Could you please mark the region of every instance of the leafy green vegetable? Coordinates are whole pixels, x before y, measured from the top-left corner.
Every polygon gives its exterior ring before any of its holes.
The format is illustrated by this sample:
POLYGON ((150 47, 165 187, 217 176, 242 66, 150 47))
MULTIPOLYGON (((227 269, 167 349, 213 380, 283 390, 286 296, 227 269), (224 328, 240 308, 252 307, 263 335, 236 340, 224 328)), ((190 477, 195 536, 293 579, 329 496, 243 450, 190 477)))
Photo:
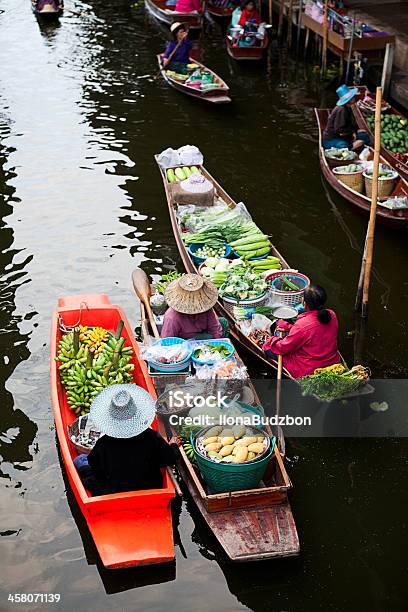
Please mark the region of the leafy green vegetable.
POLYGON ((167 287, 172 281, 182 276, 182 274, 176 271, 174 271, 167 274, 162 275, 161 279, 156 283, 155 282, 155 287, 158 293, 162 295, 164 294, 167 287))

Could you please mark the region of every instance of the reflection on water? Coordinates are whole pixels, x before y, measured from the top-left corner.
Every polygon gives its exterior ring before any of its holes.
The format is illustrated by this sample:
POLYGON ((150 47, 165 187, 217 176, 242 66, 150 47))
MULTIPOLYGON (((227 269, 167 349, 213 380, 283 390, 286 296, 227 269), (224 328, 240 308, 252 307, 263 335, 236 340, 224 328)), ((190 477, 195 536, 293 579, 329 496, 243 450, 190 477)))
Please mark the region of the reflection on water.
MULTIPOLYGON (((205 155, 208 167, 235 199, 245 201, 259 224, 267 229, 290 263, 326 287, 341 321, 341 349, 352 360, 354 317, 352 310, 366 220, 322 185, 318 169, 316 128, 312 109, 315 104, 331 104, 332 93, 319 90, 306 67, 272 45, 266 62, 258 66, 235 65, 223 48, 223 34, 219 25, 208 26, 195 43, 200 57, 229 82, 234 102, 227 108, 211 108, 182 96, 157 78, 156 53, 165 47, 167 33, 139 8, 132 9, 127 1, 69 1, 60 24, 38 24, 26 0, 3 4, 0 25, 0 174, 1 181, 0 316, 1 359, 0 368, 0 533, 3 543, 1 592, 60 592, 62 609, 127 610, 176 606, 178 610, 231 610, 402 609, 406 588, 399 571, 402 513, 400 481, 405 442, 358 443, 304 440, 292 442, 290 472, 294 481, 293 506, 302 541, 301 559, 236 567, 227 562, 190 499, 175 509, 176 562, 166 567, 111 573, 100 567, 95 548, 66 483, 58 459, 49 393, 49 332, 51 311, 60 295, 103 291, 124 307, 133 325, 139 316, 130 281, 131 270, 140 265, 153 276, 180 263, 153 154, 169 146, 198 143, 205 155), (352 588, 355 576, 363 587, 364 597, 352 588)), ((404 236, 381 230, 377 232, 369 324, 363 359, 380 375, 403 376, 407 374, 406 278, 407 252, 404 236)))

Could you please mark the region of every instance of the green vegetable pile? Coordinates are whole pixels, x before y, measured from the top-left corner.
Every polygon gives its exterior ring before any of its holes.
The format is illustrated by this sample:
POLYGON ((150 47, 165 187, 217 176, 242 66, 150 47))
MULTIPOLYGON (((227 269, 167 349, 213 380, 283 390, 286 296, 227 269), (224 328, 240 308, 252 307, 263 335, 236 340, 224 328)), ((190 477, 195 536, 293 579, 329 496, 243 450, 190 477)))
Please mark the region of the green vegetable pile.
POLYGON ((182 276, 182 274, 176 271, 174 271, 167 274, 162 275, 161 279, 154 285, 156 290, 159 294, 164 295, 166 289, 169 284, 174 280, 182 276))
POLYGON ((341 173, 355 173, 360 172, 364 169, 363 168, 361 164, 348 164, 350 165, 342 166, 340 169, 341 173))
POLYGON ((262 296, 266 291, 268 286, 264 279, 258 274, 243 266, 238 266, 229 270, 225 281, 219 289, 219 295, 222 297, 226 297, 231 298, 237 301, 246 300, 252 300, 262 296))
POLYGON ((368 380, 368 370, 360 365, 355 366, 349 370, 340 364, 336 364, 326 368, 322 368, 315 371, 313 375, 302 377, 299 381, 304 396, 315 395, 326 401, 330 401, 341 398, 356 391, 362 384, 368 380))
MULTIPOLYGON (((392 114, 383 114, 381 121, 381 144, 392 153, 404 153, 408 151, 408 120, 400 115, 392 114)), ((368 126, 373 132, 375 128, 375 120, 374 116, 370 114, 366 119, 368 126)))

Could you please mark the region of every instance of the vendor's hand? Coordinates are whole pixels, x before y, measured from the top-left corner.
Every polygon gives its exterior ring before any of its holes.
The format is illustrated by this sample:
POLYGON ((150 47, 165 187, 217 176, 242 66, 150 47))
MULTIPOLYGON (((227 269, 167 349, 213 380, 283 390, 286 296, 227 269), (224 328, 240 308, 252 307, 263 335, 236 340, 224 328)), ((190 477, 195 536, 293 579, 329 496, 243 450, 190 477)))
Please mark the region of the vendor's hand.
POLYGON ((162 63, 164 67, 168 65, 170 60, 167 58, 163 58, 162 63))
POLYGON ((178 436, 172 436, 169 442, 170 445, 174 445, 181 446, 182 442, 182 439, 178 436))
POLYGON ((183 41, 187 36, 188 34, 187 32, 183 32, 181 34, 180 32, 180 37, 183 41))

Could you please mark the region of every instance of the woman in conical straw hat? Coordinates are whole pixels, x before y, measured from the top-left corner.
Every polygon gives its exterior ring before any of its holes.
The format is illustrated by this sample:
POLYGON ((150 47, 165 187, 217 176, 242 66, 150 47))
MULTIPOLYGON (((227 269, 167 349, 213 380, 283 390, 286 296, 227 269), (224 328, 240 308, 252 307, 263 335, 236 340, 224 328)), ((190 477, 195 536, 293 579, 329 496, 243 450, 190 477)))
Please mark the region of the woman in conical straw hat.
POLYGON ((159 433, 151 428, 155 415, 155 402, 148 392, 135 384, 120 384, 107 387, 95 397, 91 405, 89 417, 95 428, 104 434, 98 440, 88 456, 79 455, 74 461, 85 486, 94 495, 109 494, 137 490, 162 488, 163 483, 160 468, 174 464, 178 456, 177 447, 178 441, 174 438, 168 444, 159 433))
POLYGON ((228 333, 228 323, 223 319, 218 319, 213 308, 218 298, 218 291, 214 284, 200 275, 196 274, 185 274, 169 284, 165 292, 165 298, 169 307, 165 314, 161 337, 176 337, 186 339, 204 339, 225 337, 228 333))

